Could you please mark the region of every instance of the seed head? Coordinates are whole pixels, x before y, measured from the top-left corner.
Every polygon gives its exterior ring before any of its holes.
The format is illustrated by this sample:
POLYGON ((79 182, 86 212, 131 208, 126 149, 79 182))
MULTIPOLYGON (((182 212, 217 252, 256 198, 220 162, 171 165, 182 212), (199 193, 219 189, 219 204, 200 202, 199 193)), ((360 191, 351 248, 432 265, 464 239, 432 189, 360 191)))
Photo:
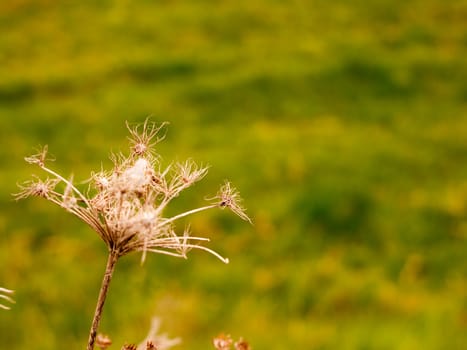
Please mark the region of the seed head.
POLYGON ((44 197, 42 198, 50 199, 52 195, 57 195, 54 191, 55 186, 61 181, 57 179, 47 179, 43 181, 36 176, 33 176, 33 180, 28 180, 21 184, 17 184, 21 191, 13 195, 16 200, 17 200, 31 196, 44 197))
POLYGON ((234 347, 235 345, 235 350, 251 350, 251 348, 248 342, 244 340, 242 339, 244 338, 240 338, 240 340, 236 342, 235 341, 234 347))
POLYGON ((107 349, 111 344, 112 346, 112 342, 109 336, 108 335, 98 334, 96 338, 96 346, 103 350, 107 349))
POLYGON ((233 343, 233 341, 230 335, 226 335, 222 333, 213 339, 213 344, 216 350, 230 350, 233 343))
POLYGON ((251 350, 251 348, 248 342, 247 342, 241 338, 236 342, 234 343, 230 335, 226 335, 222 333, 221 334, 214 338, 213 340, 213 344, 216 350, 230 350, 233 344, 235 350, 251 350))
POLYGON ((194 248, 207 251, 227 263, 229 261, 217 253, 200 244, 208 239, 191 235, 188 226, 181 235, 177 234, 174 225, 178 219, 212 208, 229 208, 243 219, 251 222, 240 203, 241 199, 237 191, 227 181, 213 199, 215 202, 209 205, 189 210, 171 217, 164 217, 164 210, 171 201, 178 196, 180 192, 190 187, 207 174, 207 167, 199 166, 192 159, 163 168, 159 156, 154 150, 154 145, 164 137, 157 137, 164 124, 158 125, 147 120, 140 126, 131 127, 127 124, 130 135, 130 153, 126 156, 122 153, 112 154, 113 170, 92 172, 87 190, 82 191, 73 184, 73 177, 67 179, 44 164, 47 156, 47 145, 36 154, 25 158, 27 162, 38 166, 51 177, 45 180, 36 177, 19 185, 20 191, 13 196, 17 199, 33 196, 43 197, 60 206, 79 218, 97 232, 109 249, 119 256, 135 251, 142 252, 142 262, 148 252, 157 253, 186 258, 187 252, 194 248))
POLYGON ((48 148, 47 144, 44 146, 39 146, 37 149, 37 153, 28 157, 25 157, 25 159, 28 163, 32 164, 36 164, 40 166, 44 166, 46 160, 53 160, 49 158, 47 158, 48 148))
POLYGON ((213 199, 217 203, 218 207, 222 208, 228 208, 237 215, 244 220, 252 223, 251 220, 246 213, 246 209, 241 205, 242 199, 238 191, 233 187, 232 187, 230 182, 226 181, 220 189, 217 194, 213 199))
POLYGON ((129 141, 130 139, 130 147, 132 152, 132 156, 138 157, 147 155, 153 153, 153 147, 164 138, 162 137, 164 136, 158 137, 157 136, 160 131, 166 124, 166 122, 158 126, 154 123, 149 121, 147 118, 142 126, 139 125, 132 127, 127 123, 126 124, 130 134, 129 141))

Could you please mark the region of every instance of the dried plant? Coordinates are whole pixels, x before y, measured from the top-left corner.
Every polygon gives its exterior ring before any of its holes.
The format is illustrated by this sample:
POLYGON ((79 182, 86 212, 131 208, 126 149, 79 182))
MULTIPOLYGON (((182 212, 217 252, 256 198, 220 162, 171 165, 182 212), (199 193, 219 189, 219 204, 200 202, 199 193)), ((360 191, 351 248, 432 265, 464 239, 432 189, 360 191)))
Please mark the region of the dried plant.
MULTIPOLYGON (((14 303, 14 301, 11 297, 11 296, 14 292, 15 291, 4 288, 0 287, 0 301, 4 300, 10 303, 14 303)), ((9 306, 5 305, 0 302, 0 309, 9 310, 10 308, 9 306)))
POLYGON ((112 341, 108 335, 101 334, 97 334, 96 339, 95 345, 102 350, 105 350, 112 345, 112 341))
POLYGON ((240 338, 236 343, 235 341, 234 347, 235 345, 235 350, 251 350, 249 343, 242 338, 240 338))
POLYGON ((164 125, 157 125, 147 120, 143 124, 132 127, 127 123, 129 132, 130 152, 127 156, 121 153, 111 155, 113 169, 109 171, 102 170, 92 173, 88 187, 84 191, 77 188, 73 182, 73 176, 67 179, 50 168, 47 164, 50 160, 47 146, 39 148, 36 154, 25 158, 27 162, 40 168, 50 176, 44 180, 35 176, 30 180, 18 185, 21 191, 14 195, 17 200, 31 196, 42 197, 56 204, 76 216, 92 228, 106 244, 109 252, 105 271, 88 340, 87 350, 94 348, 98 328, 110 282, 118 259, 131 252, 142 252, 141 261, 145 260, 147 253, 157 253, 186 258, 187 252, 194 248, 207 251, 225 263, 229 261, 213 250, 201 244, 209 239, 190 235, 189 225, 180 235, 175 232, 174 223, 178 220, 192 214, 214 208, 229 208, 242 219, 250 222, 237 191, 227 181, 220 189, 208 205, 186 211, 171 217, 164 217, 164 210, 172 199, 204 177, 207 172, 207 167, 199 166, 192 160, 163 167, 155 148, 156 144, 164 138, 159 134, 164 125))
POLYGON ((215 349, 218 350, 231 350, 233 344, 235 350, 251 350, 251 348, 248 342, 247 342, 241 338, 236 342, 235 343, 230 335, 227 335, 223 333, 221 333, 213 339, 213 344, 215 349))
MULTIPOLYGON (((179 338, 170 339, 166 334, 159 334, 161 320, 157 317, 152 317, 150 329, 145 339, 137 346, 134 344, 125 344, 121 349, 146 350, 167 350, 181 343, 181 339, 179 338)), ((102 350, 106 349, 113 343, 108 335, 98 334, 96 338, 95 345, 102 350)))
POLYGON ((213 344, 216 350, 230 350, 233 343, 233 341, 230 335, 227 335, 222 333, 213 339, 213 344))

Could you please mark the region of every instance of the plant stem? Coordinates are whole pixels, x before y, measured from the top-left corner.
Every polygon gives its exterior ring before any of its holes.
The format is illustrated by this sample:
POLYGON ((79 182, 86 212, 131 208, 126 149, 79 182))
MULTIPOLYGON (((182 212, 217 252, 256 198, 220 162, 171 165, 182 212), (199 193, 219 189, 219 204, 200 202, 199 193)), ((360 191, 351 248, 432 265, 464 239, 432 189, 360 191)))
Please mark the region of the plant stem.
POLYGON ((87 350, 93 350, 102 313, 103 308, 108 290, 112 277, 115 267, 117 261, 119 257, 118 252, 113 250, 109 252, 107 264, 100 291, 90 332, 88 341, 87 350))

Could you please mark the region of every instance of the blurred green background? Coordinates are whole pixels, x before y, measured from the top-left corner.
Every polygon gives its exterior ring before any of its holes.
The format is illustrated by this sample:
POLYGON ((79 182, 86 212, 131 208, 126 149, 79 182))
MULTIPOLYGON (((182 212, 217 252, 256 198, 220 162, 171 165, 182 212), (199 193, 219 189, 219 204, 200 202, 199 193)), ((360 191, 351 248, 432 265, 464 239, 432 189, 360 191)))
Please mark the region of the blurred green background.
POLYGON ((203 205, 205 196, 213 195, 226 178, 231 180, 242 194, 255 225, 251 226, 223 210, 192 216, 192 231, 212 238, 210 245, 232 261, 226 266, 208 254, 193 251, 188 261, 152 254, 142 267, 137 254, 120 259, 103 315, 101 330, 111 336, 117 350, 125 342, 139 342, 146 334, 152 315, 161 317, 163 332, 184 338, 180 349, 210 349, 212 337, 223 331, 249 340, 255 349, 463 349, 467 341, 467 2, 426 0, 336 1, 311 0, 163 1, 95 1, 9 0, 0 2, 0 209, 0 286, 15 289, 17 303, 10 312, 0 312, 0 349, 84 349, 106 258, 106 247, 88 227, 47 201, 35 198, 17 202, 12 199, 17 183, 41 172, 22 161, 38 144, 47 144, 56 161, 53 166, 66 176, 73 173, 77 181, 87 179, 92 171, 110 167, 109 152, 127 149, 125 121, 140 122, 150 115, 154 121, 170 121, 166 139, 158 147, 164 162, 189 158, 211 166, 208 177, 174 202, 173 211, 203 205))

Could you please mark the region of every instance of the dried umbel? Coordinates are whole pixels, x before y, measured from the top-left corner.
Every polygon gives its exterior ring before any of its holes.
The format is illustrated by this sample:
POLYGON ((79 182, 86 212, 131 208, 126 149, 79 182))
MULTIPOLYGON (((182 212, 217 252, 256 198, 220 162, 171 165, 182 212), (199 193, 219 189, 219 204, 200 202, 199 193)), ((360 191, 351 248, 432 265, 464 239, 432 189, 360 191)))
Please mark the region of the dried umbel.
POLYGON ((11 308, 8 306, 1 303, 4 301, 5 301, 9 303, 14 303, 14 301, 11 297, 14 291, 4 288, 0 287, 0 309, 8 310, 11 308))
POLYGON ((50 176, 43 180, 36 176, 31 180, 19 185, 20 192, 14 195, 16 199, 32 196, 42 197, 60 206, 80 219, 88 225, 102 238, 109 250, 109 256, 88 345, 88 350, 93 349, 105 297, 117 260, 130 252, 142 252, 142 262, 148 253, 157 253, 186 258, 187 252, 194 248, 207 251, 226 263, 227 259, 211 249, 201 245, 209 239, 190 235, 189 225, 180 235, 176 231, 174 225, 177 220, 198 212, 214 208, 229 208, 243 220, 250 221, 242 205, 238 192, 227 181, 207 205, 186 211, 171 217, 164 216, 164 210, 170 202, 182 192, 203 178, 207 173, 207 167, 200 166, 191 160, 163 167, 155 148, 156 144, 164 138, 159 134, 164 124, 158 125, 147 120, 141 125, 132 127, 127 124, 130 134, 130 153, 126 155, 120 153, 112 155, 113 169, 108 171, 102 170, 92 173, 88 187, 81 191, 73 182, 73 177, 66 178, 51 169, 47 164, 50 160, 47 146, 40 148, 36 154, 25 158, 27 162, 37 166, 50 176))
POLYGON ((154 147, 161 139, 158 135, 161 127, 147 121, 141 127, 129 128, 131 151, 127 157, 121 154, 113 155, 114 168, 110 171, 92 172, 89 188, 81 192, 73 183, 73 178, 67 179, 46 166, 48 147, 42 147, 37 154, 25 158, 27 162, 38 166, 51 176, 44 180, 36 176, 20 185, 20 192, 14 195, 16 199, 32 196, 42 197, 62 207, 82 220, 98 233, 110 250, 119 257, 134 251, 141 251, 143 261, 147 252, 166 254, 186 258, 186 253, 193 248, 201 249, 209 252, 225 262, 229 261, 212 250, 199 244, 209 239, 190 235, 189 227, 180 235, 175 232, 173 223, 177 220, 194 213, 213 208, 229 208, 244 220, 250 221, 242 205, 238 192, 227 182, 221 187, 216 196, 212 197, 209 205, 187 211, 168 218, 163 216, 163 211, 172 199, 176 198, 182 191, 190 187, 206 175, 207 168, 198 165, 191 160, 162 168, 160 158, 155 152, 154 147))

